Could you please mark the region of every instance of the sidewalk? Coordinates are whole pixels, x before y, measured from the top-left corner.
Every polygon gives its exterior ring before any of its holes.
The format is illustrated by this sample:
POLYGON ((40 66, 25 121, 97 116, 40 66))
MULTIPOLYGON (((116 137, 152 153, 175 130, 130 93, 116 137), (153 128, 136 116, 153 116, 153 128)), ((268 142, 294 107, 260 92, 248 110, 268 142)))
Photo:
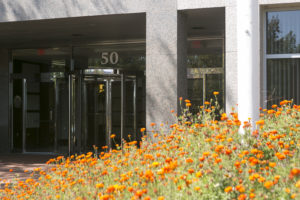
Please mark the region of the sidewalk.
POLYGON ((14 178, 18 177, 21 180, 23 180, 30 177, 30 173, 34 170, 33 169, 41 167, 41 168, 45 168, 46 166, 46 162, 50 159, 55 157, 55 155, 40 155, 20 154, 0 154, 0 187, 6 182, 4 181, 9 182, 14 178), (24 170, 29 170, 25 174, 24 170), (11 168, 14 171, 10 172, 11 168))

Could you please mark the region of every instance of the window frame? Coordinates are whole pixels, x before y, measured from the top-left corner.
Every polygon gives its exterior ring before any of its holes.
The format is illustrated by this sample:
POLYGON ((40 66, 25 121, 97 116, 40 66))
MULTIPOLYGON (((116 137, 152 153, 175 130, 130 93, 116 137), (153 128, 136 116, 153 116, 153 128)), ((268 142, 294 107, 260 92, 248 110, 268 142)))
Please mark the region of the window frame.
POLYGON ((289 6, 271 7, 267 7, 267 5, 264 9, 263 8, 261 13, 262 15, 261 19, 262 21, 262 31, 263 31, 261 35, 263 37, 262 42, 263 40, 262 47, 262 59, 263 57, 262 63, 263 67, 262 72, 262 88, 261 92, 262 98, 262 107, 267 109, 267 61, 270 59, 299 59, 300 57, 300 53, 277 54, 267 54, 267 13, 270 12, 291 11, 297 11, 297 9, 300 13, 300 5, 298 6, 292 6, 294 7, 289 6))

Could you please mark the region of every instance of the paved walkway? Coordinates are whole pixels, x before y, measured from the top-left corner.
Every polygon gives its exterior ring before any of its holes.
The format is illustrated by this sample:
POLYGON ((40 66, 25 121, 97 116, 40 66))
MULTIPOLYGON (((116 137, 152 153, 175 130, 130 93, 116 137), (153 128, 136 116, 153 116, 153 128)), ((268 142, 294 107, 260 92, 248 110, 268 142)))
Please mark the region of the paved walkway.
POLYGON ((4 181, 5 180, 9 182, 14 178, 19 177, 21 180, 30 177, 30 173, 34 170, 33 169, 41 167, 41 168, 45 168, 46 166, 45 162, 46 163, 50 158, 54 158, 56 156, 54 155, 39 155, 19 154, 0 154, 0 186, 3 185, 4 181), (24 170, 29 170, 25 174, 24 170), (11 168, 14 171, 10 172, 11 168))

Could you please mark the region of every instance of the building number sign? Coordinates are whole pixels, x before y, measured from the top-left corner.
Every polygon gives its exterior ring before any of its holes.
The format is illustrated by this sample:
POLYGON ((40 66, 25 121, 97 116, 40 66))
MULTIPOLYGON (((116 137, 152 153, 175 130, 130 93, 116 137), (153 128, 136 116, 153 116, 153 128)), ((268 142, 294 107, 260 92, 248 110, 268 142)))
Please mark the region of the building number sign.
POLYGON ((101 59, 101 65, 112 64, 114 65, 118 63, 119 61, 119 54, 116 52, 102 52, 100 53, 101 59))

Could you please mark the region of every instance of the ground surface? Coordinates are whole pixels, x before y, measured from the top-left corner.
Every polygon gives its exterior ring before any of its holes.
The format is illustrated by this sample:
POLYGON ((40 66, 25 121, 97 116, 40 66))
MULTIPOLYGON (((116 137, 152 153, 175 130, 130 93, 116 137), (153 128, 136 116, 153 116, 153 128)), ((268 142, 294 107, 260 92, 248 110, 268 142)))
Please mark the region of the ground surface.
POLYGON ((16 154, 0 154, 0 187, 6 181, 10 182, 14 178, 18 176, 21 180, 23 180, 29 177, 34 168, 46 168, 46 164, 45 163, 51 158, 56 157, 53 155, 38 155, 16 154), (29 170, 25 174, 24 170, 29 170), (11 172, 8 170, 12 169, 13 171, 11 172))

